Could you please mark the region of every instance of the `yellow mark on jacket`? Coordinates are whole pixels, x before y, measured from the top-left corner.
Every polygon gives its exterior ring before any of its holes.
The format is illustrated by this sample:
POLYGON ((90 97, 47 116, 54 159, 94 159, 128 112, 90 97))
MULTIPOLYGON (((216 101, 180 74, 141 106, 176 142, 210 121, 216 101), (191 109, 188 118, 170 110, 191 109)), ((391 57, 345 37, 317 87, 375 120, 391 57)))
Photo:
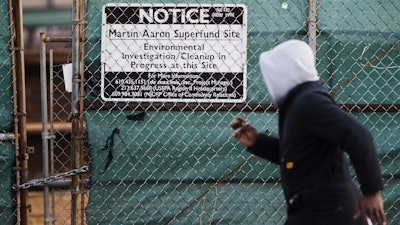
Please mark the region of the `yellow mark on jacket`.
POLYGON ((294 164, 292 163, 294 162, 287 162, 286 165, 286 169, 293 169, 294 164))

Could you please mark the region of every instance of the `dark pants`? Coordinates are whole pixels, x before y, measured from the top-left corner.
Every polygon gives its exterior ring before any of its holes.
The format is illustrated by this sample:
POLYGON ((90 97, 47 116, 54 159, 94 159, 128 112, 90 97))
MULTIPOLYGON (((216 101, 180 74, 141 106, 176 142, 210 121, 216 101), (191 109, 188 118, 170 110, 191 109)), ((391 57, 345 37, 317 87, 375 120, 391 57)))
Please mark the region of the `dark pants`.
POLYGON ((359 199, 359 195, 353 185, 349 184, 350 185, 338 185, 313 188, 307 189, 298 193, 288 200, 288 218, 285 225, 364 225, 360 219, 356 220, 353 219, 356 207, 357 200, 359 199))

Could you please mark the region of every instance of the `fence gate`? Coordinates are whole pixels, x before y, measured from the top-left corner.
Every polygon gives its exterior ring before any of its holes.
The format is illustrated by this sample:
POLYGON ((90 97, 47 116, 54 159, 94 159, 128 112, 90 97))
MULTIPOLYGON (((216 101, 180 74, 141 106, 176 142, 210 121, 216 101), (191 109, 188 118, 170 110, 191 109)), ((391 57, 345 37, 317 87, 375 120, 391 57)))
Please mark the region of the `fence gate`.
POLYGON ((86 190, 88 166, 88 160, 84 143, 84 137, 81 133, 82 118, 78 115, 73 115, 71 100, 72 98, 71 87, 74 80, 72 76, 72 63, 67 58, 65 63, 58 65, 53 65, 53 49, 47 49, 47 43, 58 42, 71 44, 73 39, 70 37, 47 37, 45 33, 41 33, 40 59, 42 114, 42 128, 43 174, 44 178, 30 181, 23 188, 28 188, 34 186, 43 187, 43 197, 44 201, 43 214, 43 222, 46 224, 85 224, 85 216, 84 211, 87 201, 87 194, 86 190), (78 142, 77 146, 74 142, 78 142))

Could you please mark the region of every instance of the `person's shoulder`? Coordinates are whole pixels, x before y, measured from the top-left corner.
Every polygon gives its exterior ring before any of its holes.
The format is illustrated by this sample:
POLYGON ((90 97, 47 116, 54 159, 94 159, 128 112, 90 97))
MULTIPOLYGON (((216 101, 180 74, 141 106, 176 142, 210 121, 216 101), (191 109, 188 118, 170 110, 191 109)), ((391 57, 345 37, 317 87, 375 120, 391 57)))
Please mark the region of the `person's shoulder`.
POLYGON ((335 102, 326 90, 321 86, 315 85, 317 86, 312 86, 308 88, 299 94, 293 102, 291 108, 291 109, 294 114, 296 119, 300 120, 305 123, 309 123, 309 122, 322 117, 337 110, 338 108, 335 102))
POLYGON ((295 107, 299 107, 304 108, 302 107, 315 108, 323 106, 321 105, 330 104, 336 104, 334 100, 330 95, 326 89, 320 84, 316 82, 310 85, 305 89, 301 92, 299 93, 294 102, 293 106, 295 107))

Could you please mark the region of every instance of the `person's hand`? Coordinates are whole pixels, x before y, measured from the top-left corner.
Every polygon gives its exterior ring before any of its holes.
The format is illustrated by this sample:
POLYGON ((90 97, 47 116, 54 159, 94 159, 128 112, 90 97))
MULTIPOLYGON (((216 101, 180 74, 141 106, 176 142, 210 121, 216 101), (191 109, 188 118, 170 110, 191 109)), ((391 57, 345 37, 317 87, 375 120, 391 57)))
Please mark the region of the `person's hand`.
POLYGON ((359 200, 354 217, 354 218, 358 218, 360 217, 364 218, 366 225, 368 224, 368 219, 370 219, 372 223, 374 221, 378 222, 378 225, 386 225, 386 218, 384 210, 383 202, 381 197, 380 192, 376 192, 376 193, 369 195, 364 196, 359 200))
POLYGON ((244 120, 244 119, 240 117, 236 117, 234 121, 228 125, 234 130, 232 136, 235 138, 241 143, 247 147, 248 148, 254 146, 255 143, 258 135, 258 131, 244 120))

